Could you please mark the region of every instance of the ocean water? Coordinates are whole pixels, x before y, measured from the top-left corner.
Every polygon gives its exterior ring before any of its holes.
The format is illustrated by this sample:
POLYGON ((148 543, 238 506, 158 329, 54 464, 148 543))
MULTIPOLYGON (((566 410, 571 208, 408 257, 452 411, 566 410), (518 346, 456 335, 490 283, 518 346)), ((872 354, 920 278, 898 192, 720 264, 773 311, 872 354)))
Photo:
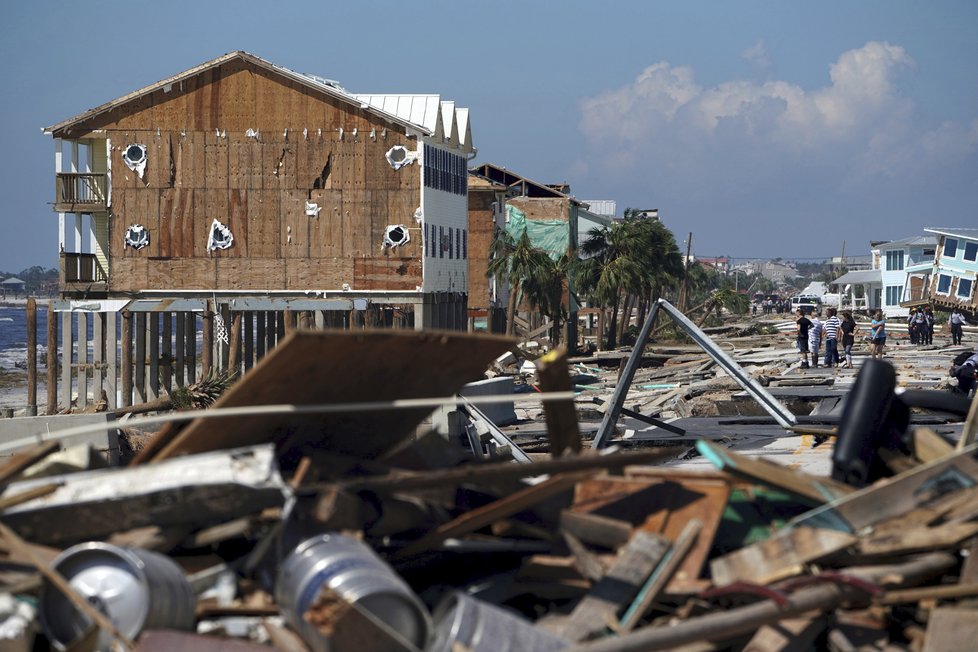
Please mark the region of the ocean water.
MULTIPOLYGON (((0 370, 7 371, 13 371, 18 369, 20 363, 22 371, 27 359, 27 319, 26 306, 19 305, 15 306, 0 306, 0 370)), ((37 334, 39 374, 43 374, 44 358, 47 352, 47 306, 38 304, 37 315, 37 334)), ((73 341, 77 341, 77 325, 73 325, 73 341)), ((92 325, 89 321, 88 329, 90 341, 92 333, 92 325)), ((60 355, 60 334, 57 354, 60 355)), ((91 343, 88 349, 91 353, 91 343)))

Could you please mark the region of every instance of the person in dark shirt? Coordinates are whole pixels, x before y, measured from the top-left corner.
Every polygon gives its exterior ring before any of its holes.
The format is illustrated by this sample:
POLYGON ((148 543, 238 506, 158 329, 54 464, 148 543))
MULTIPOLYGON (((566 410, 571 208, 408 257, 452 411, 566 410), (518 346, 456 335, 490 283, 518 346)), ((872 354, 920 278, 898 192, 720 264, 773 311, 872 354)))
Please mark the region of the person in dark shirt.
POLYGON ((801 362, 800 368, 805 369, 809 368, 808 357, 809 350, 808 339, 808 335, 809 331, 812 326, 812 321, 807 318, 803 310, 799 308, 797 311, 798 318, 796 322, 797 326, 796 338, 796 344, 799 351, 801 362))
POLYGON ((853 368, 852 361, 852 351, 855 341, 855 333, 857 329, 857 325, 853 317, 851 312, 847 310, 843 312, 843 317, 840 329, 842 333, 842 343, 845 357, 845 361, 843 365, 846 368, 853 368))

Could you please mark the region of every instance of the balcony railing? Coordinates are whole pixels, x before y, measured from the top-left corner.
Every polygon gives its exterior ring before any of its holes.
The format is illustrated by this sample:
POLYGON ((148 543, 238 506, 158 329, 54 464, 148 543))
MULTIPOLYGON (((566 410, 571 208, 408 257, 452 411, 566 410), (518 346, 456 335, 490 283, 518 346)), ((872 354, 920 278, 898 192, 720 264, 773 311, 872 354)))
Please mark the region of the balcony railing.
POLYGON ((107 185, 107 175, 103 174, 83 173, 58 173, 56 177, 56 190, 55 211, 60 212, 100 212, 106 210, 107 185))
POLYGON ((105 284, 107 280, 107 275, 99 263, 95 254, 79 253, 62 253, 60 258, 61 266, 61 279, 62 287, 67 289, 70 284, 105 284))

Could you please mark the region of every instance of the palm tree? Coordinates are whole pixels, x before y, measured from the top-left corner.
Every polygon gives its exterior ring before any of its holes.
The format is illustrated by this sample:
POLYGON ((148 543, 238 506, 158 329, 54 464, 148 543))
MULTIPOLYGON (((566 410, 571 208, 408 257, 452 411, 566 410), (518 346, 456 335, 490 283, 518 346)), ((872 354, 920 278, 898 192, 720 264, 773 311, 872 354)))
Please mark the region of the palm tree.
MULTIPOLYGON (((682 260, 672 234, 658 221, 638 218, 635 210, 627 209, 624 221, 612 223, 611 228, 593 228, 578 250, 583 258, 572 273, 579 291, 612 311, 608 340, 609 349, 617 345, 619 311, 623 300, 632 297, 630 304, 641 303, 643 318, 650 301, 657 299, 663 287, 675 284, 682 271, 682 260)), ((628 325, 630 311, 627 307, 621 323, 622 333, 628 325)))
POLYGON ((525 229, 517 240, 507 230, 498 230, 496 236, 490 246, 489 261, 486 273, 487 277, 494 278, 499 282, 509 284, 510 292, 507 319, 506 333, 512 335, 514 331, 516 311, 522 296, 529 288, 535 299, 541 299, 540 289, 544 284, 540 282, 546 275, 546 268, 550 266, 552 261, 545 252, 534 247, 525 229))
POLYGON ((567 316, 567 310, 563 302, 570 265, 570 258, 565 254, 555 260, 545 253, 530 276, 523 281, 522 288, 528 301, 551 321, 551 343, 555 346, 560 342, 560 326, 567 316))

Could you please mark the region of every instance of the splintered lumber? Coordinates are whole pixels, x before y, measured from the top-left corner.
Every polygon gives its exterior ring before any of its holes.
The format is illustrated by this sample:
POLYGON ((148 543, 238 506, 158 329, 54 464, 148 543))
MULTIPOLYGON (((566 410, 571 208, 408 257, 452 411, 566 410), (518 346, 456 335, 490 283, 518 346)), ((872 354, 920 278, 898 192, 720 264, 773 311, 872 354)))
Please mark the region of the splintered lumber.
POLYGON ((905 604, 928 600, 945 600, 978 596, 978 583, 970 583, 927 587, 912 589, 889 591, 885 592, 878 600, 879 604, 888 605, 905 604))
POLYGON ((0 467, 0 485, 3 485, 36 463, 42 460, 51 454, 59 450, 61 444, 57 439, 52 439, 18 453, 5 460, 0 467))
MULTIPOLYGON (((215 408, 277 404, 305 405, 375 402, 454 395, 467 383, 479 378, 489 364, 514 342, 506 337, 443 332, 384 331, 294 331, 214 404, 215 408)), ((174 456, 274 442, 282 449, 301 451, 321 449, 372 459, 401 443, 431 411, 426 407, 408 407, 396 410, 364 410, 342 413, 253 415, 194 420, 152 459, 154 463, 174 456)))
POLYGON ((965 650, 973 650, 978 639, 978 620, 975 609, 956 607, 941 607, 930 611, 924 645, 922 652, 959 652, 965 650))
POLYGON ((281 507, 284 502, 286 486, 278 471, 274 451, 268 446, 229 452, 218 452, 192 456, 147 467, 87 471, 15 483, 7 489, 13 494, 51 483, 60 485, 52 493, 6 509, 3 514, 4 522, 30 540, 52 545, 68 544, 108 536, 115 532, 151 525, 163 527, 173 525, 207 526, 259 511, 266 507, 281 507))
MULTIPOLYGON (((695 519, 703 524, 695 543, 675 573, 666 589, 666 593, 695 593, 702 589, 698 579, 708 556, 730 494, 730 485, 723 476, 685 476, 672 472, 652 479, 631 476, 626 478, 602 477, 585 481, 578 485, 572 511, 626 521, 636 528, 655 533, 673 541, 680 537, 687 523, 695 519)), ((634 472, 650 473, 656 469, 644 468, 634 472)))
POLYGON ((714 559, 709 563, 714 585, 723 586, 739 581, 749 581, 759 584, 767 584, 801 572, 806 564, 816 561, 849 547, 857 541, 856 536, 832 530, 802 527, 779 531, 774 537, 739 549, 723 556, 714 559))
POLYGON ((739 454, 707 440, 700 440, 695 444, 698 451, 719 469, 737 477, 778 488, 807 499, 818 505, 846 495, 852 492, 851 488, 826 478, 819 478, 803 472, 788 468, 761 458, 752 458, 739 454))
POLYGON ((466 465, 453 469, 419 472, 395 472, 387 475, 353 478, 331 485, 323 485, 323 489, 338 487, 348 491, 357 491, 365 489, 377 491, 405 491, 456 486, 468 483, 487 483, 501 480, 523 478, 553 473, 569 473, 579 471, 602 469, 618 469, 637 464, 650 464, 674 457, 684 450, 681 446, 650 450, 622 452, 607 454, 585 454, 535 462, 531 464, 514 464, 508 461, 466 465))
POLYGON ((854 492, 800 515, 789 522, 789 526, 802 525, 817 526, 821 523, 831 523, 832 527, 848 529, 857 532, 867 527, 927 505, 954 491, 971 487, 978 483, 978 461, 974 458, 978 446, 973 445, 951 455, 917 467, 886 480, 854 492))
POLYGON ((818 636, 824 632, 826 625, 826 618, 820 614, 785 619, 774 624, 762 626, 743 649, 743 652, 790 652, 796 650, 810 650, 818 636))
POLYGON ((623 616, 619 626, 620 631, 625 632, 631 631, 648 611, 654 601, 663 590, 692 547, 703 526, 699 520, 695 519, 689 521, 678 538, 671 546, 646 580, 636 599, 623 616))
POLYGON ((498 520, 525 510, 572 487, 580 480, 587 476, 589 472, 575 474, 557 475, 537 484, 522 489, 482 507, 471 510, 438 527, 394 555, 393 559, 404 559, 437 546, 449 538, 469 534, 498 520))
POLYGON ((947 523, 931 527, 920 527, 901 530, 892 530, 879 535, 872 535, 859 540, 859 552, 868 555, 900 555, 929 550, 949 549, 978 533, 978 523, 966 522, 964 523, 947 523))
POLYGON ((618 612, 633 599, 640 589, 640 584, 659 563, 668 550, 669 544, 667 540, 653 533, 638 531, 621 551, 618 557, 601 580, 578 602, 567 620, 563 622, 556 633, 569 641, 581 641, 600 633, 618 621, 618 612))
MULTIPOLYGON (((764 600, 742 607, 714 611, 705 615, 663 625, 643 628, 617 637, 610 637, 568 648, 565 652, 645 652, 655 650, 671 650, 686 644, 699 641, 722 641, 755 631, 762 626, 805 615, 814 610, 825 611, 844 603, 865 604, 869 602, 867 594, 850 584, 825 582, 802 588, 786 596, 784 601, 764 600)), ((890 585, 910 586, 939 575, 954 567, 957 562, 955 556, 947 553, 930 553, 897 565, 845 569, 845 574, 873 583, 883 583, 890 585)))
POLYGON ((629 522, 592 513, 563 510, 560 516, 560 528, 565 534, 569 534, 587 543, 613 549, 629 541, 632 533, 633 527, 629 522))
MULTIPOLYGON (((550 445, 550 454, 555 458, 567 451, 578 453, 581 449, 581 441, 576 410, 573 400, 548 401, 544 405, 545 417, 550 445)), ((570 391, 572 389, 567 364, 567 349, 561 348, 547 353, 536 361, 537 374, 541 389, 545 392, 570 391)))
POLYGON ((923 463, 928 463, 941 458, 954 452, 955 447, 933 430, 927 427, 916 427, 913 431, 913 449, 915 457, 923 463))

